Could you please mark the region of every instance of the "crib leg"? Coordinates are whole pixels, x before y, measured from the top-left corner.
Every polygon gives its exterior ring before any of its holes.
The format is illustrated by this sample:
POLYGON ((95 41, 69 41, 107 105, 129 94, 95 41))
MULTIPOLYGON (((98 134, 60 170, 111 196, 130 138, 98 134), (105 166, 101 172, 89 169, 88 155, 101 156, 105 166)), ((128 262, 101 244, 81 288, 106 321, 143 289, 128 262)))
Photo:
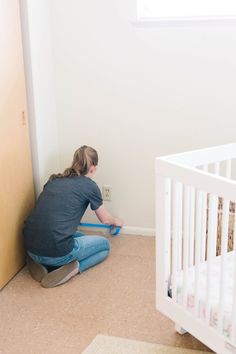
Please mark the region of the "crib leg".
POLYGON ((176 323, 175 326, 175 328, 176 332, 180 334, 181 335, 185 334, 188 332, 186 330, 176 323))

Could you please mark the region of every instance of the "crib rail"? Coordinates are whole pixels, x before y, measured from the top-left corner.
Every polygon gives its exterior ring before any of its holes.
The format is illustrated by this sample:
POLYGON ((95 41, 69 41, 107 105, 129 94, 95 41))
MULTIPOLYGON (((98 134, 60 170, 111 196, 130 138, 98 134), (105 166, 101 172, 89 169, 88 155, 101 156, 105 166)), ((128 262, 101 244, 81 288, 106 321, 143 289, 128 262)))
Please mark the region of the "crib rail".
POLYGON ((205 165, 234 159, 236 158, 236 143, 231 143, 233 144, 229 144, 202 149, 171 155, 165 156, 163 159, 166 161, 170 161, 171 163, 175 163, 183 165, 190 167, 195 167, 201 165, 205 165))
POLYGON ((232 171, 232 162, 236 157, 236 144, 230 144, 224 146, 169 156, 156 159, 156 242, 157 264, 157 308, 167 315, 214 350, 223 353, 236 352, 236 282, 236 242, 232 241, 229 248, 229 226, 233 229, 230 235, 234 238, 236 226, 235 219, 236 182, 231 179, 232 171), (233 261, 232 291, 231 298, 227 292, 228 280, 229 276, 227 267, 229 256, 233 261), (214 276, 216 264, 219 270, 218 283, 214 284, 214 276), (212 298, 214 290, 217 292, 216 301, 212 307, 212 298), (231 329, 225 328, 227 320, 231 329), (205 269, 206 275, 203 279, 203 269, 205 269), (226 345, 231 346, 231 350, 227 349, 226 345), (232 214, 232 204, 235 208, 232 214), (220 247, 218 238, 220 233, 220 247), (228 302, 230 298, 230 306, 228 302))

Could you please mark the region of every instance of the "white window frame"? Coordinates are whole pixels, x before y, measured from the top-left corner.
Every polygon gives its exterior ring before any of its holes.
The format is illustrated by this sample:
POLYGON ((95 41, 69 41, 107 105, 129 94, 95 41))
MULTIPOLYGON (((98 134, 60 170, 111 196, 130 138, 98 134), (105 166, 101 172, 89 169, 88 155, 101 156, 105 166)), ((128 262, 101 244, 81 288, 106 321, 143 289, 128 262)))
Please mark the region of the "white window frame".
MULTIPOLYGON (((183 21, 192 22, 218 21, 222 22, 227 21, 227 22, 231 21, 236 22, 236 12, 230 15, 206 15, 202 16, 200 15, 188 16, 190 15, 184 16, 179 15, 173 16, 159 16, 161 17, 156 16, 150 17, 152 16, 143 16, 141 8, 143 5, 145 0, 136 0, 136 21, 134 21, 138 24, 147 24, 173 22, 179 22, 183 21)), ((155 0, 158 1, 162 1, 164 2, 166 0, 155 0)), ((173 1, 178 2, 178 0, 173 1)), ((224 2, 224 0, 221 1, 224 2)), ((192 0, 187 0, 190 1, 192 0)))

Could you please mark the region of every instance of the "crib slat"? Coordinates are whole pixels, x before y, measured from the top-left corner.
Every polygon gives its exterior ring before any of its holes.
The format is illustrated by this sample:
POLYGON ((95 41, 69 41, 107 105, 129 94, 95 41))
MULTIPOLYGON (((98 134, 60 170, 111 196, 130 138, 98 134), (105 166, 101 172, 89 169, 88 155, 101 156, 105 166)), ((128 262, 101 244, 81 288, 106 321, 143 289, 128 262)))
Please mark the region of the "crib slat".
POLYGON ((178 257, 178 270, 181 270, 182 268, 182 263, 183 259, 182 256, 183 238, 183 227, 182 223, 183 211, 183 184, 181 183, 179 183, 178 190, 178 249, 177 253, 178 257))
MULTIPOLYGON (((236 210, 234 211, 234 219, 233 234, 233 250, 236 251, 236 210)), ((235 208, 236 209, 236 208, 236 202, 234 202, 235 204, 235 208)))
POLYGON ((221 243, 221 269, 220 273, 219 292, 219 301, 218 322, 218 330, 220 334, 222 334, 223 328, 224 307, 225 299, 225 283, 226 285, 225 279, 227 275, 226 272, 226 260, 228 241, 228 236, 229 214, 229 202, 228 200, 224 200, 223 207, 222 222, 221 243))
MULTIPOLYGON (((206 192, 202 192, 202 215, 201 219, 202 223, 201 232, 201 262, 205 261, 206 257, 206 229, 207 211, 207 194, 206 192)), ((208 166, 206 163, 203 167, 203 171, 208 172, 208 166)))
POLYGON ((194 299, 194 314, 196 318, 199 316, 199 268, 200 264, 201 248, 201 242, 202 222, 202 208, 203 202, 202 204, 203 192, 201 191, 197 191, 196 200, 196 231, 195 252, 195 270, 194 299))
POLYGON ((194 263, 194 224, 195 206, 195 191, 194 187, 190 187, 190 213, 189 232, 189 264, 191 267, 194 263))
POLYGON ((189 186, 185 186, 184 191, 184 224, 183 245, 183 305, 187 310, 187 300, 188 280, 188 266, 189 246, 189 212, 190 192, 190 188, 189 186))
POLYGON ((234 256, 234 272, 233 277, 234 281, 233 286, 233 298, 232 315, 231 321, 232 325, 231 338, 232 342, 236 344, 236 240, 235 236, 236 228, 236 216, 235 214, 234 223, 234 234, 233 238, 234 246, 233 244, 234 256))
POLYGON ((226 176, 227 178, 231 178, 231 160, 226 160, 226 176))
POLYGON ((233 292, 233 300, 232 315, 231 322, 232 324, 231 339, 234 344, 236 344, 236 253, 234 250, 234 273, 233 277, 234 281, 233 292))
POLYGON ((178 251, 178 243, 179 223, 179 199, 181 184, 178 182, 173 182, 173 225, 172 230, 173 228, 172 239, 172 290, 172 297, 173 301, 177 302, 177 281, 178 251))
POLYGON ((217 222, 217 215, 218 197, 215 195, 210 194, 209 201, 209 211, 208 230, 207 251, 207 283, 206 290, 207 288, 206 301, 206 321, 209 326, 210 322, 210 301, 211 293, 212 285, 211 287, 212 281, 211 277, 212 269, 212 265, 213 259, 216 254, 216 244, 217 222))
POLYGON ((165 252, 164 256, 165 262, 165 270, 166 274, 165 275, 165 279, 169 279, 171 270, 170 267, 170 250, 171 234, 170 236, 171 228, 171 179, 166 177, 165 182, 165 192, 164 219, 164 232, 163 236, 165 240, 165 248, 164 252, 165 252))
POLYGON ((171 230, 169 226, 165 221, 166 218, 165 213, 168 209, 166 200, 170 199, 170 196, 165 193, 169 193, 167 188, 169 179, 162 176, 158 175, 159 171, 158 165, 156 165, 156 186, 155 190, 156 198, 156 213, 155 217, 156 229, 156 255, 157 253, 156 262, 156 274, 158 274, 158 282, 156 282, 156 306, 158 307, 162 298, 167 298, 168 294, 170 278, 170 274, 168 272, 168 266, 170 263, 170 250, 168 246, 168 239, 170 238, 170 234, 171 230))
POLYGON ((202 262, 205 261, 206 257, 206 230, 207 212, 207 193, 203 191, 202 192, 202 204, 201 211, 202 209, 201 222, 201 226, 202 224, 201 231, 201 260, 202 262))
POLYGON ((216 162, 215 164, 214 162, 214 173, 215 175, 219 175, 220 171, 220 162, 216 162))

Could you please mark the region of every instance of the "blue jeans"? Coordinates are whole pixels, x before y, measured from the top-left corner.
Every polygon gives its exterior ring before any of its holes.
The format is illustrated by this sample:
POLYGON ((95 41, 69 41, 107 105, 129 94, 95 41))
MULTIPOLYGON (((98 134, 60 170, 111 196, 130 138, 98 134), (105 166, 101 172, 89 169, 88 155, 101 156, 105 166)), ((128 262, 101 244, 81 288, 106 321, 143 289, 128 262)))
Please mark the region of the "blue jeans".
POLYGON ((110 248, 110 244, 108 240, 104 237, 100 236, 87 236, 77 231, 74 235, 74 247, 70 253, 64 256, 58 257, 50 257, 38 256, 28 251, 29 256, 36 262, 48 266, 59 267, 75 260, 79 262, 80 273, 95 265, 103 261, 109 254, 110 248))

